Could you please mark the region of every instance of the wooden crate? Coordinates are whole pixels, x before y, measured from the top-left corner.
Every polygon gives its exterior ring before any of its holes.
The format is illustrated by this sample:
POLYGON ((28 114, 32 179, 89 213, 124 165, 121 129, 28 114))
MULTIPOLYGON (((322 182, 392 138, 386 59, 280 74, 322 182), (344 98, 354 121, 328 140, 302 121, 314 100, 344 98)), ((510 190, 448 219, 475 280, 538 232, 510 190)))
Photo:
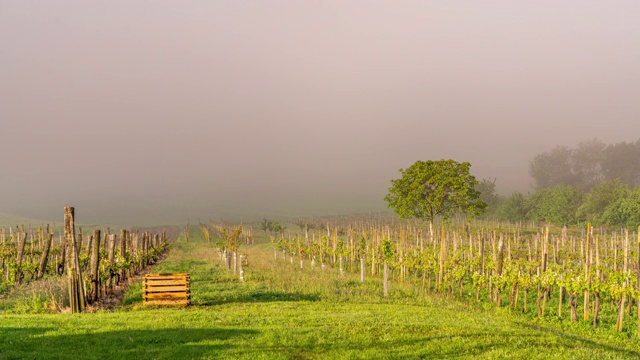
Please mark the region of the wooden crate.
POLYGON ((190 277, 189 273, 166 273, 162 274, 148 274, 143 277, 143 305, 190 305, 190 277))

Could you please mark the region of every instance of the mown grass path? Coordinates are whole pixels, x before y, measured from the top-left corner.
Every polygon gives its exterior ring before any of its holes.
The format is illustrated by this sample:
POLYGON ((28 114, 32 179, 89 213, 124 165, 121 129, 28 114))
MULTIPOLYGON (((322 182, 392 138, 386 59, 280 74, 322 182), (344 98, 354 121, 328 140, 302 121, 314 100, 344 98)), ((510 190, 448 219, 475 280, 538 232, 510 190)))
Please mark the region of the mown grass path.
POLYGON ((242 249, 249 257, 250 265, 247 269, 246 282, 242 283, 219 260, 215 251, 192 231, 192 242, 175 244, 168 258, 153 270, 159 272, 191 272, 193 306, 186 308, 146 308, 141 303, 140 284, 135 285, 128 291, 121 309, 88 314, 22 315, 0 315, 0 359, 26 358, 43 359, 196 359, 219 358, 272 359, 325 359, 348 358, 381 359, 413 358, 558 359, 610 359, 639 358, 640 342, 605 332, 589 334, 581 327, 571 323, 550 324, 533 322, 494 308, 483 309, 477 306, 412 293, 411 289, 396 285, 389 299, 382 299, 379 280, 368 280, 363 286, 354 275, 341 276, 333 269, 322 272, 318 266, 312 271, 308 263, 301 270, 298 262, 274 261, 272 251, 260 246, 242 249))

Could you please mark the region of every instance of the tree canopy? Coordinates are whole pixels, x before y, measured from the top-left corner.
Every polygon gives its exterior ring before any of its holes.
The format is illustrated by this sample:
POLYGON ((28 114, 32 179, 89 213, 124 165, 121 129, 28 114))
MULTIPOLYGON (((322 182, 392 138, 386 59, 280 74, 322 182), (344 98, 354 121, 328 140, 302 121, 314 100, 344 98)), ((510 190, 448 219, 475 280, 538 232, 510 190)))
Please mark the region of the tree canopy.
POLYGON ((418 161, 405 170, 399 169, 401 177, 391 181, 392 185, 384 199, 388 202, 388 207, 392 208, 399 217, 405 219, 416 218, 432 222, 438 215, 445 219, 460 213, 464 213, 471 217, 482 214, 487 206, 480 198, 480 193, 476 188, 478 182, 474 176, 470 174, 470 162, 459 163, 453 160, 443 160, 418 161))
POLYGON ((570 185, 581 191, 586 192, 603 181, 619 179, 632 188, 640 185, 640 140, 633 142, 622 142, 608 145, 597 139, 580 142, 576 148, 571 148, 564 146, 558 146, 549 151, 536 155, 529 164, 529 172, 533 179, 537 190, 553 187, 560 184, 570 185))

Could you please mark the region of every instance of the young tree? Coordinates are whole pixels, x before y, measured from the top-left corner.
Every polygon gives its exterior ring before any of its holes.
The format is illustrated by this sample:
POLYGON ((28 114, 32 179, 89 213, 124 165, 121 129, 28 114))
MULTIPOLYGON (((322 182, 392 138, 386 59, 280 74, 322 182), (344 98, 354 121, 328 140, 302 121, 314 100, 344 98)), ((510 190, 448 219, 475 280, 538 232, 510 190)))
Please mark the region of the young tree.
POLYGON ((459 163, 453 160, 443 160, 434 161, 418 161, 405 170, 399 169, 402 178, 391 180, 392 185, 384 199, 399 217, 403 219, 416 218, 429 222, 431 230, 435 217, 440 216, 445 219, 460 213, 464 213, 470 216, 482 215, 487 206, 480 198, 480 194, 475 188, 478 182, 474 176, 470 174, 470 162, 459 163))

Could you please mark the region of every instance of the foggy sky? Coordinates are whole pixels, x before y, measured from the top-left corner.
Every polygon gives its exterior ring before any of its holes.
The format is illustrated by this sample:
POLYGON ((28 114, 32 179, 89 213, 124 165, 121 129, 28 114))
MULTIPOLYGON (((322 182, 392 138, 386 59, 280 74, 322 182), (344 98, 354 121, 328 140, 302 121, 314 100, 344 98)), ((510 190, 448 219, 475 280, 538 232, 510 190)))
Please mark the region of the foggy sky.
POLYGON ((559 144, 570 146, 595 137, 607 143, 640 139, 640 3, 636 1, 200 1, 52 1, 2 0, 0 9, 0 211, 59 221, 64 205, 75 205, 78 221, 108 223, 175 223, 228 216, 296 215, 385 209, 383 198, 398 169, 408 167, 417 160, 450 158, 470 162, 476 178, 496 178, 501 193, 530 190, 529 159, 559 144))

